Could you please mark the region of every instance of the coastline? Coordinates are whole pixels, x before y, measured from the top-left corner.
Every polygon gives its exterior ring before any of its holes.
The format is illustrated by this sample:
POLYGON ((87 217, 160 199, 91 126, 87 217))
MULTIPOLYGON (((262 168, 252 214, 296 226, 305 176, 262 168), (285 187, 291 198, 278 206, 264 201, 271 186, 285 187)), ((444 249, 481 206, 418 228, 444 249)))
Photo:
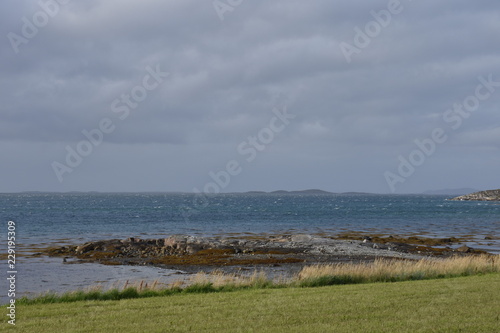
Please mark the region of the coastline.
POLYGON ((250 274, 256 271, 263 272, 271 276, 289 278, 306 266, 321 264, 348 263, 361 263, 372 262, 378 258, 417 260, 425 258, 434 258, 483 254, 488 252, 459 244, 467 240, 456 238, 428 238, 412 236, 402 237, 375 235, 371 237, 360 233, 345 233, 335 236, 304 234, 253 235, 230 235, 215 237, 207 237, 183 235, 173 235, 166 238, 152 239, 135 238, 103 240, 76 245, 46 248, 35 256, 59 257, 68 265, 96 263, 109 266, 153 267, 178 272, 182 274, 210 273, 216 271, 226 273, 250 274))
POLYGON ((379 234, 363 232, 345 232, 338 234, 315 233, 308 234, 291 232, 276 234, 227 233, 214 236, 173 235, 162 238, 143 238, 113 239, 71 243, 68 239, 61 243, 46 243, 39 247, 33 246, 26 248, 20 259, 24 280, 19 294, 31 296, 51 291, 58 293, 74 290, 86 290, 99 287, 105 290, 139 282, 167 285, 187 281, 198 273, 213 274, 220 273, 248 276, 260 271, 272 279, 284 279, 293 278, 303 267, 319 264, 352 263, 370 263, 379 258, 414 260, 426 258, 434 259, 458 255, 465 256, 486 252, 469 246, 471 238, 462 237, 437 238, 417 236, 411 233, 405 236, 390 234, 379 234), (166 251, 161 253, 162 247, 166 251))

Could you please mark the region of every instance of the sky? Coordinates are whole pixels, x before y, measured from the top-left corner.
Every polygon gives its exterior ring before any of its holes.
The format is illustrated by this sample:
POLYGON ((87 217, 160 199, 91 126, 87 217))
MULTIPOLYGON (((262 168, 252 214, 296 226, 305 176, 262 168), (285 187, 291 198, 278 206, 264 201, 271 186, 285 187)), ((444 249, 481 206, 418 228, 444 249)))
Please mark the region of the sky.
POLYGON ((0 4, 0 192, 41 191, 78 191, 129 192, 143 191, 222 192, 290 190, 317 188, 333 192, 418 193, 428 190, 469 187, 480 190, 500 187, 500 7, 497 0, 404 0, 376 1, 286 0, 87 0, 2 0, 0 4))

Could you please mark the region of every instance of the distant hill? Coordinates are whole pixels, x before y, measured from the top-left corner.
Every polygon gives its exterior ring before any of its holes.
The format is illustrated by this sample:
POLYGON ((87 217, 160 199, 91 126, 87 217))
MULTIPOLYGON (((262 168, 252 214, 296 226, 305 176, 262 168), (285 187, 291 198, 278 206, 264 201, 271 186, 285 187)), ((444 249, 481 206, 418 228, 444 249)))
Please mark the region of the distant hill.
POLYGON ((292 191, 282 190, 277 190, 269 192, 259 191, 249 191, 244 193, 251 194, 324 194, 345 195, 377 195, 373 193, 363 192, 345 192, 339 193, 326 191, 318 189, 308 189, 306 190, 296 190, 292 191))
POLYGON ((334 193, 318 189, 308 189, 306 190, 296 190, 292 191, 282 190, 277 190, 269 192, 261 191, 248 191, 244 193, 251 194, 337 194, 335 193, 334 193))
POLYGON ((334 193, 318 189, 307 189, 307 190, 287 191, 283 190, 279 190, 270 192, 272 194, 332 194, 334 193))
POLYGON ((475 192, 477 192, 477 190, 476 189, 468 188, 460 188, 458 189, 449 189, 431 190, 423 192, 422 194, 431 195, 450 195, 459 196, 475 192))
POLYGON ((343 192, 340 194, 345 195, 376 195, 378 194, 366 192, 343 192))
POLYGON ((495 189, 497 190, 491 190, 481 191, 461 196, 456 197, 450 200, 459 201, 500 201, 500 189, 495 189))
POLYGON ((248 191, 243 193, 252 194, 321 194, 348 195, 377 195, 373 193, 363 192, 345 192, 339 193, 326 191, 318 189, 308 189, 306 190, 295 190, 291 191, 283 190, 277 190, 269 192, 261 191, 248 191))

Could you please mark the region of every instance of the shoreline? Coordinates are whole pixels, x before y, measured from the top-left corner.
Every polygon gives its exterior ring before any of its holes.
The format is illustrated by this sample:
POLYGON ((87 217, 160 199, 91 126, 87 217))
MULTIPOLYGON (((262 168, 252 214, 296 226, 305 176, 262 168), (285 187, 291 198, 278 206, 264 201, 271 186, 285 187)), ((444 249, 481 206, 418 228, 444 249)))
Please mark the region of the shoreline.
POLYGON ((198 273, 215 274, 219 273, 249 276, 256 272, 262 272, 272 279, 291 278, 300 272, 303 267, 319 264, 354 263, 372 263, 378 258, 417 260, 426 258, 435 259, 457 255, 464 256, 485 253, 468 247, 463 251, 456 251, 471 240, 467 237, 440 238, 416 236, 412 233, 405 236, 397 236, 393 234, 379 234, 364 232, 344 232, 340 234, 314 233, 309 234, 289 232, 274 234, 229 233, 215 236, 199 236, 177 235, 152 239, 144 238, 104 240, 76 244, 67 239, 57 243, 53 242, 27 246, 20 252, 20 263, 25 277, 19 295, 35 295, 50 291, 56 293, 100 287, 106 289, 131 283, 144 281, 150 283, 154 281, 166 285, 180 281, 186 281, 198 273), (165 247, 165 240, 170 243, 170 251, 148 255, 148 251, 158 251, 165 247), (85 249, 86 245, 86 250, 78 255, 75 248, 85 249), (139 255, 132 248, 146 252, 139 255), (54 279, 55 276, 63 276, 63 279, 54 279), (112 246, 120 247, 113 250, 112 246))

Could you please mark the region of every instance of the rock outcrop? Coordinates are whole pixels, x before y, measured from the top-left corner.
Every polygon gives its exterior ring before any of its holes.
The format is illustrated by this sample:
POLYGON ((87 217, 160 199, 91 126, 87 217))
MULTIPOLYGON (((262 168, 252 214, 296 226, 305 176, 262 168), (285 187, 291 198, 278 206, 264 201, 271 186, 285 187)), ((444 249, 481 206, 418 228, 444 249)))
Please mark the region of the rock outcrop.
POLYGON ((420 259, 424 256, 436 256, 476 254, 485 252, 464 246, 454 250, 450 245, 463 243, 464 240, 455 238, 444 238, 402 237, 356 234, 346 234, 330 237, 305 234, 261 235, 218 237, 202 237, 182 235, 173 235, 167 238, 153 239, 143 239, 137 238, 100 240, 79 245, 65 246, 45 249, 44 254, 63 257, 65 263, 86 262, 96 262, 108 265, 151 265, 185 270, 190 266, 194 271, 201 267, 255 266, 291 264, 311 264, 360 260, 373 260, 378 257, 420 259), (68 261, 71 258, 77 259, 68 261))
POLYGON ((470 194, 465 195, 456 197, 450 200, 459 201, 500 201, 500 189, 495 189, 497 190, 489 190, 477 192, 470 194))

